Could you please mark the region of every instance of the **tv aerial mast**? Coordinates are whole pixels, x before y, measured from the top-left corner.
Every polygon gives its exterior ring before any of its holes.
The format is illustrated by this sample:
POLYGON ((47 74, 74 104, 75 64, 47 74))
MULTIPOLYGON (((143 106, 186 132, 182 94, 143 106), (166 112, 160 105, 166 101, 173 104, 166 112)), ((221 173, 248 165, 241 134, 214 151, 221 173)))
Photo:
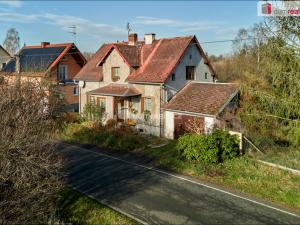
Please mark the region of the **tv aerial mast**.
POLYGON ((67 28, 71 29, 72 30, 67 32, 71 34, 72 34, 72 35, 74 39, 74 43, 76 44, 77 34, 77 29, 76 25, 73 25, 67 28))

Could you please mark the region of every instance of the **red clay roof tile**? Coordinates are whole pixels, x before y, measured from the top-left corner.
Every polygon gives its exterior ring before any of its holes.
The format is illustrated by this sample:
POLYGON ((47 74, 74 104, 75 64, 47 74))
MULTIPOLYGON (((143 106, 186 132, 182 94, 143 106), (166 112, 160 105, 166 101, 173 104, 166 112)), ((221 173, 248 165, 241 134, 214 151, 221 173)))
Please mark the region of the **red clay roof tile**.
POLYGON ((198 113, 212 115, 216 115, 219 111, 224 105, 233 95, 237 93, 238 89, 238 84, 226 83, 228 84, 222 83, 208 83, 190 82, 183 88, 167 103, 162 106, 164 109, 169 110, 182 111, 194 113, 198 113))

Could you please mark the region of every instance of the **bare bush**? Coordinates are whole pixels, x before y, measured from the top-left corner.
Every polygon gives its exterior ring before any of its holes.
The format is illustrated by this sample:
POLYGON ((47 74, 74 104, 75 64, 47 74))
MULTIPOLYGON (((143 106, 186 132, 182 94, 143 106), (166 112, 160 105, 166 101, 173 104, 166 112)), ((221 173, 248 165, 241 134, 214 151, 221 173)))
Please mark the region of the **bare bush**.
POLYGON ((28 83, 23 83, 20 87, 6 85, 4 84, 0 85, 0 156, 0 224, 45 224, 55 220, 56 202, 58 198, 58 192, 61 188, 60 175, 60 167, 61 163, 59 157, 56 155, 52 137, 56 129, 56 124, 53 118, 54 106, 54 101, 47 96, 48 91, 45 91, 45 87, 40 84, 28 83))

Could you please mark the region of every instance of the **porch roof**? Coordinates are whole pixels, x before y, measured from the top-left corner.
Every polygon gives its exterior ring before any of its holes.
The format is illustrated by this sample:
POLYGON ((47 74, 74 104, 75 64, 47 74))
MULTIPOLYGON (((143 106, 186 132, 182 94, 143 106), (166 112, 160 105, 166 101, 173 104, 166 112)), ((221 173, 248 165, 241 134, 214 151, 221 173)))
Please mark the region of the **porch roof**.
POLYGON ((123 97, 127 97, 141 95, 142 93, 136 88, 130 85, 126 84, 109 84, 109 85, 87 92, 88 95, 97 95, 110 96, 123 97))

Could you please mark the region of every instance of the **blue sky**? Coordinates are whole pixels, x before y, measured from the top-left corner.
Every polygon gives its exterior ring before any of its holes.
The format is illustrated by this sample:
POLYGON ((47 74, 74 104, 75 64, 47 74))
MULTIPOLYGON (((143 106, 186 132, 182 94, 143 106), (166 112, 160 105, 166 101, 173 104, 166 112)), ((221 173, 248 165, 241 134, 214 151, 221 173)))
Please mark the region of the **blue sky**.
MULTIPOLYGON (((242 27, 248 27, 261 20, 257 15, 256 9, 257 5, 257 1, 109 1, 0 1, 0 44, 4 41, 7 30, 12 27, 16 28, 19 32, 22 44, 31 45, 35 45, 43 41, 47 41, 54 43, 73 42, 74 39, 68 31, 70 26, 76 25, 78 33, 76 43, 81 51, 89 51, 94 52, 99 48, 102 43, 106 42, 127 40, 126 22, 130 22, 134 33, 138 33, 139 38, 142 39, 145 33, 156 33, 157 38, 190 35, 195 34, 200 42, 214 41, 228 39, 233 39, 238 29, 242 27)), ((225 54, 230 52, 231 48, 231 42, 225 43, 202 44, 204 50, 210 54, 225 54)))

